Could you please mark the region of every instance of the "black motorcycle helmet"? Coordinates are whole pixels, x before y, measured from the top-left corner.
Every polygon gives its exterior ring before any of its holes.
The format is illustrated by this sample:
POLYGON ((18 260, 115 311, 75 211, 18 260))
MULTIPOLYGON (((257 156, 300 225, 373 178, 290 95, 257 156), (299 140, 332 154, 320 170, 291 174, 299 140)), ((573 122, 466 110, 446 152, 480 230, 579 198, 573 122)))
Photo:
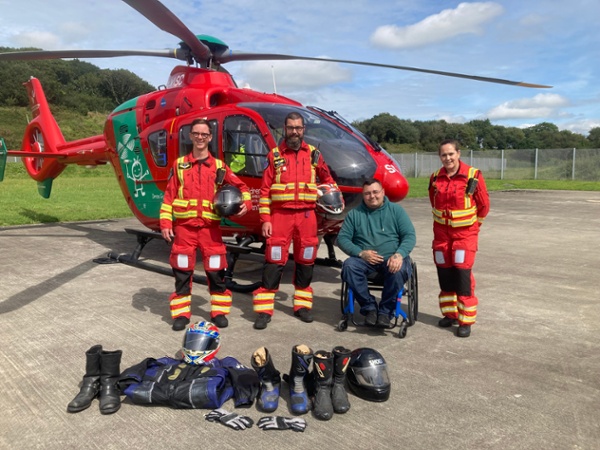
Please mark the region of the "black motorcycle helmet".
POLYGON ((227 184, 222 186, 221 186, 215 195, 214 206, 215 211, 222 217, 228 217, 237 214, 241 209, 243 202, 242 192, 237 187, 227 184))
POLYGON ((391 389, 391 385, 385 360, 381 354, 372 348, 359 348, 351 352, 351 356, 346 376, 350 390, 357 396, 365 400, 377 402, 382 402, 388 400, 391 389))

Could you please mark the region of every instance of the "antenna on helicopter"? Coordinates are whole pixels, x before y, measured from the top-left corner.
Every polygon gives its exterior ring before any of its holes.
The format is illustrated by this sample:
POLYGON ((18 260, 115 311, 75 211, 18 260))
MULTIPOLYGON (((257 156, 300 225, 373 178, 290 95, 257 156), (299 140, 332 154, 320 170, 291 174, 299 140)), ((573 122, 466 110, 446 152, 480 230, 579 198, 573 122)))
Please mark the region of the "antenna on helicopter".
POLYGON ((274 67, 275 66, 271 65, 272 74, 273 84, 273 90, 275 94, 277 94, 276 83, 274 67))

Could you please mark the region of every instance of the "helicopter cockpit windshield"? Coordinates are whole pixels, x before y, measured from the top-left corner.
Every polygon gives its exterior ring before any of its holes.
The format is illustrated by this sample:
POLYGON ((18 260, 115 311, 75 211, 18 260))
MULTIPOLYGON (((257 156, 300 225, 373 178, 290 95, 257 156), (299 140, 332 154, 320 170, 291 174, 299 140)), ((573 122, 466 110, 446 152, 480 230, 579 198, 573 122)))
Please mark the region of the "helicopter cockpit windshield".
POLYGON ((284 136, 283 131, 285 117, 291 112, 298 112, 303 116, 306 128, 304 138, 306 142, 316 147, 321 151, 322 155, 338 185, 345 186, 362 187, 362 182, 374 176, 377 166, 364 144, 345 129, 340 126, 333 120, 319 115, 307 109, 290 105, 257 103, 243 103, 238 106, 254 110, 260 114, 269 128, 275 142, 280 143, 284 136))

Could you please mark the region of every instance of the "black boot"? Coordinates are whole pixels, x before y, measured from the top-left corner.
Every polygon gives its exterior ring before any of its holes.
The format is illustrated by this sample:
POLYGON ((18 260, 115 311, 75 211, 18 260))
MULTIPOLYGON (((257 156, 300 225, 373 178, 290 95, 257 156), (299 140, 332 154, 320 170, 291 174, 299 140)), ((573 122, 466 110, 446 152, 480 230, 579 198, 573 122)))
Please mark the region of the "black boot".
POLYGON ((67 410, 70 413, 74 413, 82 411, 89 407, 93 399, 96 398, 99 392, 100 384, 100 354, 102 350, 102 345, 95 345, 86 352, 86 370, 79 393, 75 397, 68 405, 67 410))
POLYGON ((334 381, 332 389, 332 396, 331 396, 334 412, 339 414, 341 413, 345 413, 350 409, 350 405, 345 387, 346 372, 350 361, 351 350, 347 349, 342 346, 338 346, 333 349, 334 363, 334 381))
POLYGON ((117 386, 117 382, 120 374, 120 362, 122 354, 120 349, 115 351, 102 351, 101 356, 101 360, 100 391, 99 396, 100 406, 99 406, 101 414, 111 414, 116 412, 120 407, 121 401, 120 396, 120 392, 117 386))
POLYGON ((308 372, 313 356, 312 350, 305 345, 296 345, 292 351, 292 362, 290 372, 286 379, 289 385, 290 391, 290 408, 293 414, 305 414, 309 411, 310 406, 305 384, 305 378, 308 372))
POLYGON ((331 397, 332 393, 333 375, 333 353, 321 350, 314 354, 313 365, 313 371, 315 394, 313 405, 313 413, 316 418, 322 420, 329 420, 332 418, 334 411, 331 397))
POLYGON ((257 403, 259 408, 264 412, 274 412, 278 407, 281 379, 280 372, 276 370, 270 355, 268 351, 265 347, 261 347, 253 353, 251 361, 252 366, 259 376, 260 382, 260 394, 257 403))

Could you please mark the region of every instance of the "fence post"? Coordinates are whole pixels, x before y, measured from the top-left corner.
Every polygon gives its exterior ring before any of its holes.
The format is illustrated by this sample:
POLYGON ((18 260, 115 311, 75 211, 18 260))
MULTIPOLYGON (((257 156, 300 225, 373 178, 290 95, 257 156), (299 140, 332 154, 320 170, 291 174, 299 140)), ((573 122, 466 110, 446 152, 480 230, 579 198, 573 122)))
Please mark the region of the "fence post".
POLYGON ((536 148, 535 151, 535 155, 534 172, 534 180, 537 180, 538 162, 538 148, 536 148))
POLYGON ((415 170, 414 177, 417 178, 418 176, 418 154, 419 153, 415 152, 415 157, 414 164, 415 170))
POLYGON ((576 153, 576 148, 573 148, 572 166, 572 179, 574 182, 575 178, 575 171, 576 153))
POLYGON ((504 149, 502 149, 501 152, 501 175, 500 179, 503 180, 504 178, 504 149))

